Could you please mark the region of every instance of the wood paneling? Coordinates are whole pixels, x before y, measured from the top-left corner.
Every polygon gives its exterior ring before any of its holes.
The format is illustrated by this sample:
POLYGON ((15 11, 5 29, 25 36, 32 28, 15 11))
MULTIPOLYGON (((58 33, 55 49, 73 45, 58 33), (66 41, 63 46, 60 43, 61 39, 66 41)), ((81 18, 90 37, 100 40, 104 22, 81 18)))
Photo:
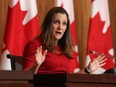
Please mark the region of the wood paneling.
MULTIPOLYGON (((114 53, 115 57, 116 55, 116 0, 109 0, 109 6, 110 16, 110 20, 112 32, 113 39, 114 53)), ((115 61, 116 61, 116 60, 115 59, 115 61)), ((116 63, 115 64, 116 66, 116 63)))
POLYGON ((0 53, 1 55, 1 50, 3 42, 3 38, 5 27, 7 14, 8 4, 8 0, 0 0, 0 53))

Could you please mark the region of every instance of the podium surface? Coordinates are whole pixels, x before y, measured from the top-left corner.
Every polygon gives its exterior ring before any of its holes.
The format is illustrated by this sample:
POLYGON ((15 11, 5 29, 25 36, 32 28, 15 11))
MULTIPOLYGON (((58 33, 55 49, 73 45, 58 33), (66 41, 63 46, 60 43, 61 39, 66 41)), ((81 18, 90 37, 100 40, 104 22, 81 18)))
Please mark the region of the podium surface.
POLYGON ((96 75, 84 74, 70 74, 68 75, 67 76, 67 82, 66 83, 67 87, 116 87, 116 75, 114 74, 100 74, 96 75))
POLYGON ((0 71, 0 87, 33 87, 33 84, 29 83, 29 80, 33 80, 33 73, 29 71, 0 71))
POLYGON ((116 74, 100 74, 96 75, 84 74, 65 74, 67 73, 63 74, 47 74, 33 75, 33 73, 29 71, 0 71, 0 87, 116 87, 116 74))

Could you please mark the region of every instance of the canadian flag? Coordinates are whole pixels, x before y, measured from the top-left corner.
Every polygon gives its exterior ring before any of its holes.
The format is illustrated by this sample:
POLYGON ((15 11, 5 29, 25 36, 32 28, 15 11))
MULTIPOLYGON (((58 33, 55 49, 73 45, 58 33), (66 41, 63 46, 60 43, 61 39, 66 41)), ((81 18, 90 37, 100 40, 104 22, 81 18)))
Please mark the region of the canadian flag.
MULTIPOLYGON (((112 55, 112 57, 114 53, 113 52, 112 38, 110 24, 109 11, 108 4, 108 0, 92 0, 91 15, 90 24, 88 40, 88 53, 91 50, 97 51, 97 52, 106 54, 107 55, 112 55)), ((94 72, 99 74, 102 73, 106 70, 112 68, 114 68, 114 62, 113 58, 107 58, 106 65, 105 65, 97 70, 98 71, 94 72)), ((91 54, 87 55, 87 65, 89 61, 94 59, 97 55, 94 55, 91 54)))
POLYGON ((58 6, 62 7, 68 12, 70 20, 70 27, 71 25, 70 29, 71 27, 71 32, 73 40, 75 47, 74 46, 75 56, 75 60, 71 60, 70 63, 70 72, 75 73, 79 71, 79 64, 78 60, 79 62, 78 57, 78 48, 77 41, 76 30, 74 18, 74 11, 73 0, 56 0, 55 2, 55 6, 58 6))
POLYGON ((36 0, 10 0, 8 11, 7 21, 6 25, 6 29, 5 31, 3 44, 4 44, 2 52, 2 54, 0 62, 0 69, 3 70, 11 70, 11 67, 10 60, 6 58, 7 53, 8 54, 11 54, 19 56, 22 56, 23 55, 23 51, 25 46, 28 42, 29 41, 35 37, 39 32, 39 25, 37 13, 37 9, 36 0))

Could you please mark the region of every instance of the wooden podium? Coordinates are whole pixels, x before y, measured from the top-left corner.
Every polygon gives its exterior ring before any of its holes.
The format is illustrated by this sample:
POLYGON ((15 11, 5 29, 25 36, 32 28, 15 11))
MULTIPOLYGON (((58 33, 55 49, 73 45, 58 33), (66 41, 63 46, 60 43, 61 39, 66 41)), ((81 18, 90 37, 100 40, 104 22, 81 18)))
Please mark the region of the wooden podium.
POLYGON ((66 87, 65 82, 66 84, 66 74, 65 73, 63 74, 43 74, 35 75, 34 78, 33 82, 34 86, 35 87, 66 87))
POLYGON ((68 76, 67 74, 67 79, 66 83, 67 87, 116 87, 116 74, 102 74, 96 75, 82 74, 69 74, 68 76))
POLYGON ((116 74, 102 74, 98 75, 82 74, 47 74, 33 75, 33 73, 29 71, 0 71, 0 87, 116 87, 116 74))
POLYGON ((33 73, 29 71, 0 71, 0 87, 33 87, 33 84, 28 82, 31 80, 33 80, 33 73))
POLYGON ((39 75, 36 75, 34 78, 35 82, 34 83, 35 85, 33 86, 38 87, 116 87, 116 75, 114 74, 102 74, 98 75, 82 74, 43 74, 39 75))

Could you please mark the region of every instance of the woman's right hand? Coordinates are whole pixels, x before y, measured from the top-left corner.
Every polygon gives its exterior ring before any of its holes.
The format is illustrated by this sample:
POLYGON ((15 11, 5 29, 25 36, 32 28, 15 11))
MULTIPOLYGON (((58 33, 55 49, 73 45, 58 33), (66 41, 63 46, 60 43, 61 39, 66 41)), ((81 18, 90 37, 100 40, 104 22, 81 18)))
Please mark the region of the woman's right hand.
POLYGON ((42 46, 38 47, 35 55, 36 61, 36 65, 39 66, 44 62, 47 52, 47 50, 43 51, 42 50, 42 46))

